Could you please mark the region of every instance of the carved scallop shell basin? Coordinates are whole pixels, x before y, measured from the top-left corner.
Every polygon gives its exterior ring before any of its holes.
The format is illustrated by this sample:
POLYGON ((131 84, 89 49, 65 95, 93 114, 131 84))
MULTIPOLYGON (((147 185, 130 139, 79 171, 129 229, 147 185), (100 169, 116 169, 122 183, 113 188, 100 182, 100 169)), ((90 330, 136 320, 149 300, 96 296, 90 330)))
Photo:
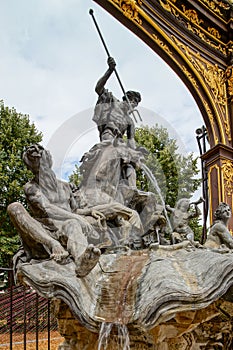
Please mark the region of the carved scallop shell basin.
POLYGON ((129 331, 130 349, 148 349, 155 345, 157 349, 186 349, 187 335, 197 342, 207 343, 211 335, 221 333, 221 323, 219 319, 225 311, 225 317, 233 316, 230 288, 233 282, 233 255, 229 253, 222 254, 205 249, 193 248, 185 241, 174 246, 155 246, 151 249, 144 249, 137 251, 126 249, 112 250, 101 255, 99 262, 91 272, 84 278, 77 278, 75 274, 75 265, 71 260, 62 265, 57 263, 53 260, 22 264, 18 271, 18 277, 25 283, 31 286, 44 296, 54 300, 61 333, 66 339, 59 349, 98 349, 98 334, 102 324, 113 324, 107 349, 118 349, 116 340, 117 326, 126 325, 129 331), (215 320, 214 327, 210 320, 215 320), (205 337, 202 332, 205 327, 205 337))

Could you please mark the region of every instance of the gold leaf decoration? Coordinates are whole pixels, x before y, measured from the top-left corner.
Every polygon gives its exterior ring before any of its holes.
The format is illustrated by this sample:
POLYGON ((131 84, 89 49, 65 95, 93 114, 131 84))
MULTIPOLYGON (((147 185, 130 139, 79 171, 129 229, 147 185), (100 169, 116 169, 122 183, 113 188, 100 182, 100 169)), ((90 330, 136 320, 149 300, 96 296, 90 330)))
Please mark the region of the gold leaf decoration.
POLYGON ((156 34, 152 34, 152 36, 155 42, 170 56, 172 56, 172 53, 168 46, 160 39, 158 37, 156 34))
POLYGON ((233 192, 233 166, 232 161, 228 160, 224 160, 222 163, 222 169, 224 184, 225 189, 228 196, 231 196, 233 192))
POLYGON ((227 66, 226 73, 226 77, 228 93, 231 101, 233 101, 233 67, 232 65, 228 67, 227 66))
POLYGON ((199 88, 197 83, 195 79, 191 73, 189 72, 185 66, 183 66, 181 67, 183 71, 188 78, 192 83, 193 86, 197 89, 199 88))
POLYGON ((199 25, 204 22, 204 21, 198 18, 198 15, 196 11, 192 9, 186 10, 186 9, 185 5, 182 5, 183 10, 184 14, 189 20, 191 22, 195 24, 199 25))
POLYGON ((115 4, 119 5, 120 9, 121 7, 122 12, 127 18, 136 22, 140 25, 142 25, 142 21, 140 17, 139 18, 138 7, 142 5, 142 0, 112 0, 115 4))
POLYGON ((199 37, 199 38, 218 51, 220 51, 223 55, 227 56, 227 53, 226 46, 221 43, 217 43, 213 40, 215 39, 208 38, 208 34, 213 36, 217 39, 221 39, 219 37, 220 35, 216 28, 209 28, 210 32, 206 30, 199 26, 204 22, 201 18, 200 20, 196 11, 192 9, 187 10, 184 4, 182 7, 184 12, 183 15, 187 19, 189 20, 185 22, 185 20, 177 10, 175 6, 168 0, 167 1, 166 3, 161 0, 159 0, 159 1, 161 5, 165 10, 169 12, 180 22, 187 27, 188 30, 199 37))
POLYGON ((206 3, 210 9, 221 16, 223 16, 223 12, 222 14, 220 7, 221 8, 225 10, 229 10, 230 8, 231 7, 227 4, 221 1, 213 0, 202 0, 202 2, 206 3))
POLYGON ((219 142, 217 135, 216 137, 215 127, 215 123, 213 114, 207 102, 203 98, 202 100, 205 107, 206 112, 207 112, 208 117, 211 124, 213 134, 215 142, 215 144, 218 144, 219 142))
POLYGON ((219 32, 216 28, 208 27, 208 32, 212 35, 218 39, 222 38, 221 37, 220 33, 219 32))

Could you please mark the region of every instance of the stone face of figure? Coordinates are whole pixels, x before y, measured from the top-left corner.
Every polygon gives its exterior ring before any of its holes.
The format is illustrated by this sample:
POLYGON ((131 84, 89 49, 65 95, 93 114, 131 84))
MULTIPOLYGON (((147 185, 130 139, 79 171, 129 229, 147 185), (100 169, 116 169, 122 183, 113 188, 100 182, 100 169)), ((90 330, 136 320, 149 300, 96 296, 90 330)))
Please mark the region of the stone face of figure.
POLYGON ((233 249, 233 239, 229 231, 227 226, 232 214, 231 209, 229 205, 225 203, 220 203, 216 210, 214 214, 215 219, 213 224, 210 228, 210 230, 209 234, 205 243, 205 247, 210 248, 222 248, 226 247, 230 249, 233 249))
POLYGON ((221 221, 226 223, 227 224, 232 214, 231 209, 229 205, 225 203, 220 203, 220 204, 216 210, 214 214, 215 222, 218 220, 222 220, 221 221))

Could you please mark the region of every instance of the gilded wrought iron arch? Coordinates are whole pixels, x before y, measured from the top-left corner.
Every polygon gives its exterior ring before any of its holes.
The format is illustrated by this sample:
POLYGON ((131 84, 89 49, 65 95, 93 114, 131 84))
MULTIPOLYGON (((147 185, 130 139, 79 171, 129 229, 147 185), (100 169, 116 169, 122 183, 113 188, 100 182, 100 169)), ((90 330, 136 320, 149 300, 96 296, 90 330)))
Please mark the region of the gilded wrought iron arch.
POLYGON ((183 1, 175 0, 94 0, 98 3, 145 42, 172 68, 185 84, 193 96, 201 112, 209 134, 209 138, 211 147, 217 144, 232 145, 232 72, 232 64, 231 59, 233 47, 232 34, 233 30, 232 1, 204 0, 189 0, 183 1))

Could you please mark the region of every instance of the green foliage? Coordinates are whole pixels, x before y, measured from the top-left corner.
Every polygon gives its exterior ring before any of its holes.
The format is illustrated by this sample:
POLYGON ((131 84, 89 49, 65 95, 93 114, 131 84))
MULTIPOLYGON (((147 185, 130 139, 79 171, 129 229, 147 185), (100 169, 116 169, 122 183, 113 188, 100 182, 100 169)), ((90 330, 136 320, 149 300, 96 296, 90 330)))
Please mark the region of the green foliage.
POLYGON ((194 218, 190 220, 189 225, 191 229, 192 229, 194 233, 194 237, 195 241, 197 241, 201 242, 202 238, 202 227, 199 222, 201 220, 198 218, 194 218))
MULTIPOLYGON (((147 166, 151 171, 156 179, 161 190, 165 203, 173 207, 180 198, 190 198, 200 185, 200 179, 195 178, 199 171, 197 165, 197 158, 194 158, 192 153, 187 156, 183 156, 178 153, 178 148, 176 140, 170 138, 166 128, 156 125, 155 127, 149 128, 150 127, 137 128, 136 131, 135 139, 138 145, 146 148, 149 152, 145 162, 147 166)), ((157 192, 148 181, 146 176, 142 170, 140 170, 137 177, 139 182, 136 184, 144 190, 148 191, 157 192)))
MULTIPOLYGON (((193 194, 200 186, 201 180, 196 177, 199 172, 197 165, 198 158, 194 158, 192 153, 186 156, 179 154, 176 140, 170 138, 167 129, 157 125, 153 128, 145 127, 136 129, 135 139, 138 145, 146 148, 149 152, 145 162, 147 166, 151 171, 156 179, 161 190, 165 203, 174 208, 177 201, 182 198, 190 198, 193 194)), ((146 191, 153 191, 156 195, 156 191, 149 182, 145 174, 142 170, 139 170, 137 174, 137 186, 146 191)), ((200 239, 201 235, 202 227, 200 226, 198 218, 196 218, 191 220, 190 225, 195 235, 195 239, 200 239)))
POLYGON ((28 180, 32 176, 31 172, 27 170, 21 158, 22 153, 26 147, 31 144, 41 142, 42 138, 42 134, 37 131, 34 124, 30 123, 29 116, 18 113, 13 107, 12 109, 5 107, 3 101, 0 101, 0 266, 9 266, 11 258, 18 246, 19 242, 18 236, 6 212, 7 206, 14 201, 19 201, 26 207, 26 203, 23 191, 23 186, 28 180))
POLYGON ((80 183, 81 183, 82 177, 82 175, 81 175, 79 166, 76 163, 75 165, 75 169, 71 175, 69 177, 69 182, 74 185, 74 187, 78 188, 80 183))

